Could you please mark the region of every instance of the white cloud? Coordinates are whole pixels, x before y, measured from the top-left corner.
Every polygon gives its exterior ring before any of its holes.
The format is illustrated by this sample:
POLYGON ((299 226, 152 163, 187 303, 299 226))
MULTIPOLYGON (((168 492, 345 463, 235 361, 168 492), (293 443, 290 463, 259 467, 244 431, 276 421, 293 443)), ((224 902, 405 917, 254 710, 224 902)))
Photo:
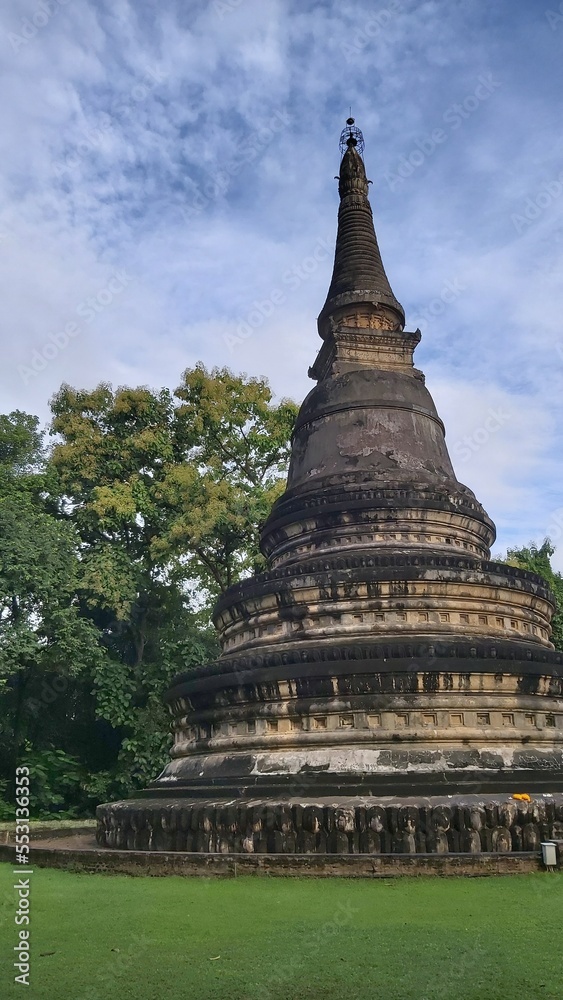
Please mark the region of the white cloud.
POLYGON ((2 299, 2 408, 22 407, 47 417, 47 400, 63 380, 86 387, 99 380, 176 386, 183 368, 200 360, 268 377, 277 393, 302 398, 310 386, 306 372, 319 346, 315 323, 329 285, 331 261, 319 261, 317 269, 293 289, 282 277, 310 254, 318 239, 334 239, 337 204, 338 135, 350 105, 366 137, 366 160, 380 245, 393 288, 413 322, 457 279, 465 288, 428 320, 417 356, 447 427, 450 445, 476 428, 498 404, 513 414, 458 473, 477 494, 499 525, 499 547, 541 539, 563 501, 559 440, 563 415, 563 282, 563 194, 519 231, 512 218, 563 170, 563 141, 557 128, 561 87, 560 35, 549 28, 542 9, 501 0, 491 8, 445 0, 382 2, 377 11, 390 10, 377 31, 369 0, 243 0, 222 16, 210 2, 146 4, 104 0, 88 5, 68 0, 26 44, 15 48, 8 39, 37 8, 36 0, 5 0, 1 28, 4 97, 0 110, 0 295, 2 299), (131 274, 130 285, 25 385, 17 369, 75 316, 78 303, 101 290, 119 268, 131 274), (447 137, 392 191, 384 176, 438 127, 447 137), (284 300, 231 352, 224 338, 279 287, 284 300), (490 74, 500 85, 454 128, 447 110, 474 93, 481 75, 490 74), (287 123, 262 142, 274 115, 287 123))

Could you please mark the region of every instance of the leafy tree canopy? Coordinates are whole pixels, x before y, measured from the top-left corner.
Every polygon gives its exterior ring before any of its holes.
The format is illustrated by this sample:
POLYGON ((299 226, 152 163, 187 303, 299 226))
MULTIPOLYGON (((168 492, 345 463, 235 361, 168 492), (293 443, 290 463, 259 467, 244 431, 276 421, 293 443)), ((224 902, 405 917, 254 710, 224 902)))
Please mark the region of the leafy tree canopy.
POLYGON ((212 603, 223 589, 262 565, 258 544, 260 527, 284 485, 296 405, 287 400, 275 405, 266 381, 234 375, 226 369, 207 370, 200 365, 186 371, 175 396, 166 390, 155 392, 145 387, 113 389, 104 383, 92 391, 79 391, 64 384, 52 401, 54 445, 50 460, 49 500, 61 521, 72 526, 78 535, 80 572, 77 594, 82 616, 96 628, 106 655, 95 667, 93 678, 97 714, 121 733, 121 774, 133 774, 138 783, 146 782, 162 764, 169 741, 169 721, 161 699, 174 674, 214 658, 218 652, 217 639, 208 622, 212 603))
POLYGON ((79 540, 74 525, 57 520, 47 508, 44 456, 37 418, 17 412, 0 416, 0 746, 4 780, 12 780, 14 762, 34 740, 48 744, 51 738, 60 739, 63 732, 59 725, 69 707, 63 705, 60 693, 69 689, 70 679, 97 668, 103 657, 96 628, 81 616, 77 596, 79 565, 76 555, 79 540))
POLYGON ((59 493, 67 498, 65 508, 78 528, 86 548, 93 599, 111 606, 121 620, 128 616, 145 577, 172 579, 197 587, 209 601, 242 576, 262 565, 258 544, 259 531, 273 503, 283 489, 289 455, 289 438, 298 408, 287 399, 275 406, 266 381, 234 375, 226 369, 207 370, 200 365, 186 371, 176 394, 179 404, 166 389, 157 394, 146 388, 113 390, 104 384, 92 392, 81 392, 64 385, 53 401, 53 431, 60 437, 51 457, 59 476, 59 493))
POLYGON ((526 546, 519 549, 509 549, 507 553, 506 562, 510 565, 533 572, 542 577, 546 582, 554 595, 556 607, 552 622, 552 640, 557 649, 563 649, 563 576, 558 572, 554 571, 551 565, 551 556, 555 553, 555 548, 550 539, 546 538, 540 546, 533 542, 526 546))
POLYGON ((170 740, 169 721, 162 697, 174 674, 213 659, 218 653, 217 638, 209 623, 211 606, 220 591, 263 565, 258 545, 260 528, 285 483, 290 437, 297 409, 289 400, 275 405, 267 382, 200 365, 186 371, 176 392, 102 385, 88 392, 63 385, 52 401, 52 446, 48 454, 36 417, 17 411, 0 417, 0 752, 0 788, 5 789, 13 767, 13 753, 27 762, 35 784, 36 806, 45 814, 62 808, 80 811, 102 798, 124 794, 153 778, 165 759, 170 740))

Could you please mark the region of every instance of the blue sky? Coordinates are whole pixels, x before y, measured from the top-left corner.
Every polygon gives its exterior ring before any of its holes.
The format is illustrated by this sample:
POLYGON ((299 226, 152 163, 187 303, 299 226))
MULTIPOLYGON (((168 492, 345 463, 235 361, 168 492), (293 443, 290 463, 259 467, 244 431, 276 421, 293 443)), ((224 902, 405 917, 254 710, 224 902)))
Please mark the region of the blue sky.
POLYGON ((338 137, 350 106, 365 136, 365 156, 379 241, 392 288, 406 310, 408 328, 424 332, 416 357, 446 425, 447 439, 458 478, 474 490, 498 526, 496 552, 550 534, 559 545, 555 563, 563 570, 563 467, 560 444, 563 419, 563 4, 429 0, 354 0, 224 0, 162 1, 4 0, 1 16, 0 294, 2 299, 2 411, 20 407, 48 419, 48 399, 63 381, 85 388, 99 383, 176 387, 183 369, 199 361, 267 377, 277 395, 302 399, 312 384, 306 375, 320 345, 315 323, 330 281, 337 208, 338 137))

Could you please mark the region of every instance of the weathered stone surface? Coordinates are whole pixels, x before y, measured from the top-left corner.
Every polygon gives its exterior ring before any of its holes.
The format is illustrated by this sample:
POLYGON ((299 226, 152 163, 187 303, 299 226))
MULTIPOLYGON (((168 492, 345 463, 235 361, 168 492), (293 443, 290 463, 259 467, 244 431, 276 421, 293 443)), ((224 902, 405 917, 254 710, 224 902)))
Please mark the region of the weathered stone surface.
POLYGON ((412 356, 421 334, 404 330, 404 314, 387 281, 374 230, 363 161, 350 136, 345 139, 339 186, 341 199, 334 272, 318 325, 323 344, 310 373, 318 383, 302 404, 294 432, 287 490, 276 503, 262 531, 262 547, 270 568, 228 589, 213 613, 223 652, 217 662, 175 678, 167 696, 175 733, 170 761, 148 791, 137 801, 99 807, 100 842, 116 850, 187 851, 204 854, 413 855, 537 850, 541 839, 563 834, 563 654, 550 643, 553 600, 543 580, 533 574, 489 560, 496 528, 470 489, 457 480, 446 446, 443 424, 412 356), (531 803, 510 799, 513 792, 529 792, 531 803))
MULTIPOLYGON (((428 798, 417 803, 411 799, 408 804, 381 799, 379 805, 351 799, 338 804, 293 802, 284 801, 265 805, 243 802, 235 809, 211 801, 188 807, 181 798, 165 801, 147 799, 98 807, 97 842, 104 847, 162 852, 185 851, 208 854, 380 854, 507 853, 513 851, 539 852, 542 830, 533 819, 563 805, 562 793, 556 796, 541 796, 518 809, 511 800, 459 799, 454 805, 428 798), (145 846, 130 846, 130 832, 138 830, 141 815, 150 834, 140 842, 145 846)), ((544 833, 551 838, 562 839, 563 824, 556 820, 544 833)))
POLYGON ((318 320, 319 334, 326 337, 326 329, 335 314, 350 312, 354 318, 366 306, 365 316, 379 316, 381 327, 395 329, 404 325, 404 312, 392 291, 384 269, 374 229, 372 213, 368 195, 369 189, 362 158, 354 146, 350 145, 342 160, 339 181, 340 206, 334 268, 327 299, 318 320))
MULTIPOLYGON (((34 846, 34 865, 65 870, 151 876, 171 875, 232 878, 238 875, 314 877, 383 878, 407 875, 474 876, 521 874, 541 870, 541 853, 435 855, 359 854, 332 855, 321 852, 315 855, 261 854, 243 854, 239 853, 207 855, 175 852, 112 851, 102 848, 77 848, 64 839, 58 848, 34 846)), ((0 844, 0 860, 14 865, 14 847, 0 844)))

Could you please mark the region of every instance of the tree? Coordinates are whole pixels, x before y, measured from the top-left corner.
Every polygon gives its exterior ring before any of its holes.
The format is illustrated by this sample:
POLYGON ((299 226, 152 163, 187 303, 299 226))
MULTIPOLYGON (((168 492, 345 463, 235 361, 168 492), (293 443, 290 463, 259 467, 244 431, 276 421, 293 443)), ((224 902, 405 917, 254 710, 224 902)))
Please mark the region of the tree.
POLYGON ((553 570, 550 560, 555 551, 555 547, 547 537, 540 547, 532 541, 529 546, 518 549, 509 549, 507 553, 506 562, 510 565, 533 572, 542 577, 547 583, 555 598, 555 611, 552 621, 552 640, 557 649, 563 649, 563 577, 560 573, 553 570))
POLYGON ((73 708, 72 694, 84 672, 93 670, 104 659, 96 629, 80 615, 76 594, 79 566, 77 558, 78 537, 72 524, 61 523, 51 514, 46 497, 47 476, 37 418, 16 411, 0 417, 0 690, 2 781, 13 781, 16 762, 34 747, 44 749, 63 743, 68 732, 68 717, 73 708))
POLYGON ((112 390, 104 384, 92 392, 79 392, 64 385, 52 402, 54 433, 60 436, 51 458, 59 476, 60 490, 68 499, 62 509, 74 520, 86 547, 84 555, 93 565, 89 584, 99 599, 113 601, 122 618, 126 617, 139 587, 136 574, 140 567, 205 589, 204 599, 208 602, 241 577, 263 565, 258 543, 260 529, 277 497, 283 491, 289 457, 289 439, 298 408, 286 399, 275 407, 266 381, 235 376, 226 369, 215 369, 210 373, 200 365, 186 371, 176 395, 182 402, 176 405, 168 390, 155 393, 146 388, 112 390), (107 594, 109 567, 117 589, 113 595, 107 594))
POLYGON ((201 366, 186 372, 175 399, 166 389, 156 393, 145 387, 112 389, 103 383, 90 393, 63 386, 52 402, 52 431, 58 438, 51 455, 52 486, 51 499, 61 518, 75 527, 80 539, 81 578, 78 592, 82 614, 98 629, 108 656, 96 666, 94 681, 98 714, 122 735, 121 774, 133 773, 137 783, 145 782, 162 762, 169 736, 162 695, 175 673, 213 658, 218 652, 216 635, 209 625, 210 605, 222 589, 262 564, 258 546, 259 528, 284 485, 289 436, 297 408, 287 401, 272 406, 270 389, 264 381, 235 376, 225 369, 210 372, 201 366))
POLYGON ((180 465, 170 469, 163 484, 163 498, 169 506, 171 519, 164 543, 171 550, 179 545, 185 553, 191 574, 215 597, 242 577, 265 567, 259 547, 260 531, 275 501, 284 491, 290 454, 290 439, 298 408, 292 401, 284 399, 276 406, 272 405, 272 393, 265 380, 235 376, 227 369, 214 369, 210 374, 201 364, 186 371, 176 394, 182 401, 177 411, 177 437, 184 460, 180 465))

